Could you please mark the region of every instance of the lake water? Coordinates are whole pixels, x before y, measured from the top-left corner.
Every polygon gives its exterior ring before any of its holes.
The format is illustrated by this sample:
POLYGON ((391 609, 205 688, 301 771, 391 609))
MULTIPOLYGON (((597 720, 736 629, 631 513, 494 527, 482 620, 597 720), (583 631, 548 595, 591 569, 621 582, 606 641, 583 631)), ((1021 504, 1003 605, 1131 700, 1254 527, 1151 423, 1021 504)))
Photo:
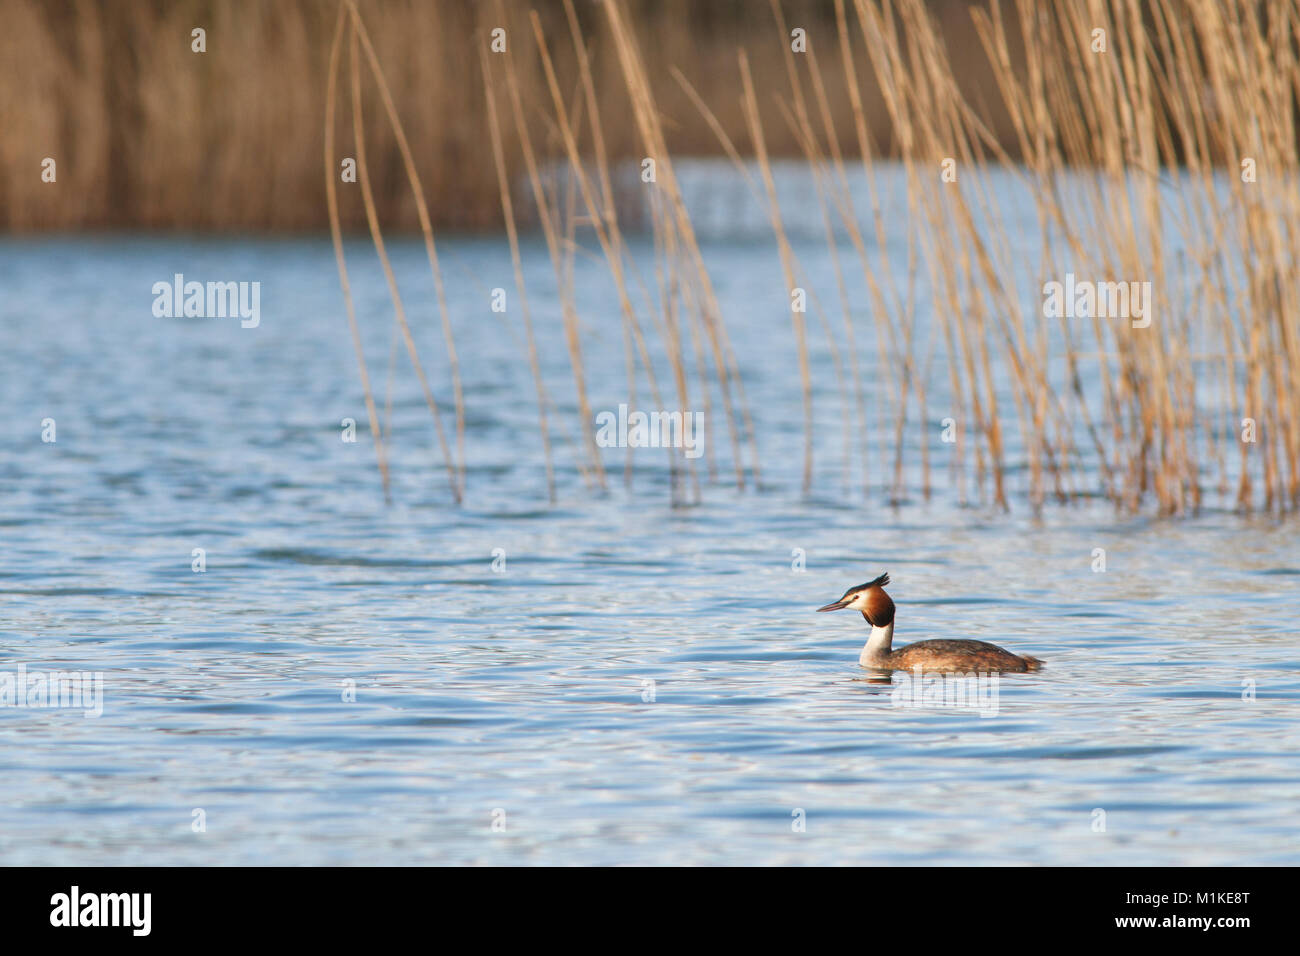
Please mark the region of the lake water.
MULTIPOLYGON (((467 499, 452 505, 427 409, 403 354, 393 387, 393 504, 384 505, 329 241, 121 237, 8 239, 0 243, 0 530, 0 672, 102 671, 102 714, 89 719, 77 708, 0 707, 0 863, 29 864, 1295 864, 1300 752, 1296 526, 1210 507, 1189 520, 1122 518, 1095 502, 1029 513, 1022 449, 1009 448, 1011 514, 960 504, 935 438, 933 496, 926 501, 910 454, 907 501, 892 509, 883 496, 884 467, 844 488, 839 404, 823 336, 815 335, 818 465, 813 495, 799 493, 802 418, 787 299, 770 239, 705 231, 706 252, 744 373, 764 463, 762 491, 704 482, 699 506, 672 508, 663 453, 639 451, 632 488, 622 485, 623 450, 607 449, 610 491, 589 492, 574 467, 574 394, 546 248, 529 239, 524 260, 546 379, 554 400, 558 502, 547 503, 535 398, 515 314, 490 311, 491 288, 514 289, 504 240, 446 238, 440 243, 466 390, 467 499), (856 666, 867 627, 858 615, 812 613, 844 590, 887 569, 899 609, 897 642, 945 636, 987 639, 1048 662, 1041 674, 1003 676, 988 708, 906 707, 856 666), (151 286, 179 272, 188 279, 261 282, 260 325, 245 330, 237 319, 155 318, 151 286), (341 441, 343 418, 358 421, 358 442, 341 441)), ((626 401, 619 312, 603 265, 579 255, 574 272, 594 409, 626 401)), ((411 319, 439 399, 449 408, 446 366, 422 244, 389 238, 411 319)), ((366 241, 348 245, 368 357, 382 404, 393 321, 386 287, 366 241)), ((945 399, 938 373, 930 413, 937 437, 945 399)), ((799 252, 824 281, 828 267, 810 243, 799 252)), ((706 429, 727 478, 727 437, 706 429)))

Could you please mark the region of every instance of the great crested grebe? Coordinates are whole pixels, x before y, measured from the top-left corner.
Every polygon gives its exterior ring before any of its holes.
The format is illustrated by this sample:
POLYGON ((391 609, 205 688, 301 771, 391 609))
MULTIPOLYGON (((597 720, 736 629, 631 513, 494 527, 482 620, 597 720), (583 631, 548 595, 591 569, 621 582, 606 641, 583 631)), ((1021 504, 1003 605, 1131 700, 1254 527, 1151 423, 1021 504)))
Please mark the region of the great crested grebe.
POLYGON ((919 667, 925 672, 1017 672, 1036 671, 1042 667, 1042 661, 1030 656, 1018 656, 990 643, 973 640, 927 640, 914 643, 896 650, 891 649, 894 627, 895 605, 882 586, 890 581, 887 573, 867 583, 851 588, 838 600, 819 608, 819 612, 849 609, 860 611, 871 626, 871 634, 861 653, 859 662, 862 667, 880 670, 912 670, 919 667))

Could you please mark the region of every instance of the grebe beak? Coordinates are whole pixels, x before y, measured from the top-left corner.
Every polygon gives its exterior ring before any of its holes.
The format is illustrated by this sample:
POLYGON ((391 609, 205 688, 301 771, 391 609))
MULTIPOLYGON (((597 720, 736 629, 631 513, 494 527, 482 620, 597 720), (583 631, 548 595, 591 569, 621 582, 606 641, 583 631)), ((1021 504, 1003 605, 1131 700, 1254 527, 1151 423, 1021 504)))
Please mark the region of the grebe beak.
POLYGON ((843 599, 840 599, 817 609, 818 612, 823 612, 839 610, 847 606, 849 602, 843 599))

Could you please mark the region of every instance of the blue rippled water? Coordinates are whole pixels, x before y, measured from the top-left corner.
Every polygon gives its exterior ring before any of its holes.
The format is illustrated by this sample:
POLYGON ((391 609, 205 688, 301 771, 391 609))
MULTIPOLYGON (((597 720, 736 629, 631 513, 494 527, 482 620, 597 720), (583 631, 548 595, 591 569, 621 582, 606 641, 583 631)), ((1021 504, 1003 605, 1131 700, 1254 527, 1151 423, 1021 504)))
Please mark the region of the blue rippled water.
MULTIPOLYGON (((1027 511, 1021 450, 1010 448, 1011 514, 960 504, 934 445, 935 494, 926 501, 909 460, 907 501, 890 509, 873 474, 869 493, 843 487, 839 408, 824 339, 817 339, 818 474, 813 496, 799 494, 802 418, 787 307, 770 243, 712 239, 705 248, 738 349, 765 466, 762 491, 731 486, 726 434, 710 432, 721 474, 696 507, 670 507, 664 456, 639 452, 632 488, 622 485, 623 451, 608 450, 609 493, 587 492, 574 466, 574 396, 545 247, 529 242, 524 260, 556 426, 557 504, 547 504, 535 399, 516 319, 490 311, 490 289, 514 287, 504 242, 446 238, 442 243, 467 402, 467 502, 452 505, 427 409, 403 354, 393 383, 393 505, 384 505, 329 242, 111 238, 7 240, 1 244, 0 670, 103 672, 103 712, 0 706, 0 860, 7 864, 716 863, 1297 864, 1294 813, 1300 782, 1296 629, 1300 560, 1294 525, 1212 509, 1185 521, 1119 518, 1099 503, 1027 511), (1004 676, 989 717, 969 708, 907 708, 856 666, 865 624, 812 610, 883 569, 893 576, 899 640, 962 636, 991 640, 1049 662, 1041 674, 1004 676), (155 318, 150 287, 178 272, 197 279, 261 281, 261 321, 155 318), (358 421, 358 442, 341 441, 342 419, 358 421), (54 419, 58 440, 42 442, 43 420, 54 419), (1093 571, 1094 548, 1106 549, 1106 572, 1093 571)), ((576 283, 594 408, 626 401, 618 308, 600 264, 578 257, 576 283)), ((394 262, 438 399, 450 408, 446 364, 422 245, 393 241, 394 262)), ((393 330, 387 290, 366 244, 350 243, 353 283, 381 408, 393 330)))

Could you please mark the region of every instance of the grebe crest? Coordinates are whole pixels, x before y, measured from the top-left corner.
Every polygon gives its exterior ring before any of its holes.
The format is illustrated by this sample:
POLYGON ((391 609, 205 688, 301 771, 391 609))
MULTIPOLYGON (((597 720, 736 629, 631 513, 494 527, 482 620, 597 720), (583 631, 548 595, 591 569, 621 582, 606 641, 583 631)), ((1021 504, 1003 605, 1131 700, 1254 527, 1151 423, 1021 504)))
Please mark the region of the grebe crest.
POLYGON ((897 650, 892 649, 896 605, 882 587, 890 582, 887 572, 864 584, 849 588, 838 600, 819 608, 819 612, 847 609, 860 611, 871 628, 871 633, 860 655, 859 663, 863 667, 879 670, 912 670, 918 667, 924 672, 1018 672, 1037 671, 1043 663, 1035 657, 1016 655, 990 643, 972 640, 930 640, 913 643, 897 650))

